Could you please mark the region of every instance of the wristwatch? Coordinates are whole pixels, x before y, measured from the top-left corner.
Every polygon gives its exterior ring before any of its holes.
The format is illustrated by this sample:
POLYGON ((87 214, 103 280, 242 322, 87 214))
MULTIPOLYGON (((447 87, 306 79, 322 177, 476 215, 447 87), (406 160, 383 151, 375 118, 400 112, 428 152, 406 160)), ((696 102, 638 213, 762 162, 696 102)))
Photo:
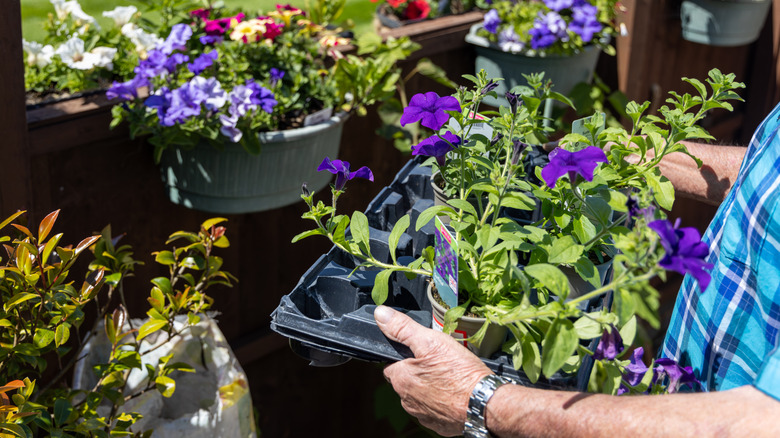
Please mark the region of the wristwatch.
POLYGON ((484 377, 479 381, 473 390, 469 400, 466 421, 464 427, 464 438, 490 438, 491 436, 485 424, 485 410, 488 402, 493 395, 496 389, 505 384, 513 382, 509 380, 494 374, 491 374, 484 377))

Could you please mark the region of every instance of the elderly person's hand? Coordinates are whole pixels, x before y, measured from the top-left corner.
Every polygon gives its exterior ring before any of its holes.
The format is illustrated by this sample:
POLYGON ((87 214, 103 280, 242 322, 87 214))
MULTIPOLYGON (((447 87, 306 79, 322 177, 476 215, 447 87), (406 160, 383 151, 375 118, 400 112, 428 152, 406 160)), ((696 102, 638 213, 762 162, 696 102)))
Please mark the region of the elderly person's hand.
POLYGON ((386 306, 378 306, 374 313, 378 326, 388 338, 407 345, 415 356, 385 367, 384 375, 400 396, 402 405, 406 411, 420 420, 421 424, 444 436, 455 436, 463 433, 469 397, 477 382, 483 377, 493 373, 485 364, 465 347, 450 336, 419 325, 409 317, 386 306))

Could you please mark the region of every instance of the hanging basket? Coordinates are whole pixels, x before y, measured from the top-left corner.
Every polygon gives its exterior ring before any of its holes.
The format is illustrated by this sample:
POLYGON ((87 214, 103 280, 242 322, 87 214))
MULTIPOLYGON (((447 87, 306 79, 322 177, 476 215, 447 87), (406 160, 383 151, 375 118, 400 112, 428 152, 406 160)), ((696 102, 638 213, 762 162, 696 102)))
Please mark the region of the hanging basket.
POLYGON ((507 101, 502 96, 515 86, 528 84, 523 74, 546 72, 544 78, 552 80, 556 92, 566 95, 580 82, 588 82, 592 79, 601 49, 595 45, 587 46, 582 52, 569 56, 529 56, 518 53, 503 52, 497 45, 478 35, 477 30, 481 28, 483 24, 474 24, 465 38, 466 42, 473 45, 476 50, 475 72, 485 69, 488 78, 504 78, 495 90, 500 97, 496 99, 489 96, 484 99, 485 103, 495 106, 507 105, 507 101))
POLYGON ((681 6, 681 13, 682 35, 684 39, 693 42, 715 46, 737 46, 749 44, 757 40, 765 22, 771 4, 771 0, 683 0, 681 6))
POLYGON ((239 144, 227 142, 221 150, 204 143, 190 149, 170 148, 163 153, 160 164, 161 175, 170 199, 173 203, 197 210, 214 213, 237 214, 256 212, 278 208, 300 201, 301 186, 305 181, 310 190, 315 191, 324 188, 333 176, 329 173, 315 171, 325 156, 337 158, 343 125, 348 116, 338 115, 321 124, 290 130, 258 133, 263 148, 258 156, 249 154, 239 144))

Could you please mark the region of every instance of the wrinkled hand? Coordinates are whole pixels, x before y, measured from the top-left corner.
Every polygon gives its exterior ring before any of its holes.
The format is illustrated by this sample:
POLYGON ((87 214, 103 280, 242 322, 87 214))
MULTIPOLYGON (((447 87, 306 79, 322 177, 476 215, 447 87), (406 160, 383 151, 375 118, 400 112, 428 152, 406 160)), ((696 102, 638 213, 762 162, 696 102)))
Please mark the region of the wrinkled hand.
POLYGON ((385 367, 384 374, 400 397, 402 405, 407 412, 420 420, 421 424, 444 436, 462 435, 469 398, 473 389, 481 378, 492 373, 482 361, 450 336, 422 326, 403 314, 385 306, 378 306, 374 313, 378 326, 388 338, 407 345, 415 356, 385 367))

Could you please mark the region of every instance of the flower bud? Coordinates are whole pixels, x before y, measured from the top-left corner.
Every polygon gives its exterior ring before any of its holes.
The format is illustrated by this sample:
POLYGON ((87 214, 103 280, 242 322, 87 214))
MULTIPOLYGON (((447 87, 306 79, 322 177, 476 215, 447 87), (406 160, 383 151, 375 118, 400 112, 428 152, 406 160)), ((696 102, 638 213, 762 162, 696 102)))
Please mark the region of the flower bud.
POLYGON ((304 182, 301 187, 302 193, 305 197, 310 197, 311 195, 309 190, 308 189, 307 184, 308 183, 304 182))

